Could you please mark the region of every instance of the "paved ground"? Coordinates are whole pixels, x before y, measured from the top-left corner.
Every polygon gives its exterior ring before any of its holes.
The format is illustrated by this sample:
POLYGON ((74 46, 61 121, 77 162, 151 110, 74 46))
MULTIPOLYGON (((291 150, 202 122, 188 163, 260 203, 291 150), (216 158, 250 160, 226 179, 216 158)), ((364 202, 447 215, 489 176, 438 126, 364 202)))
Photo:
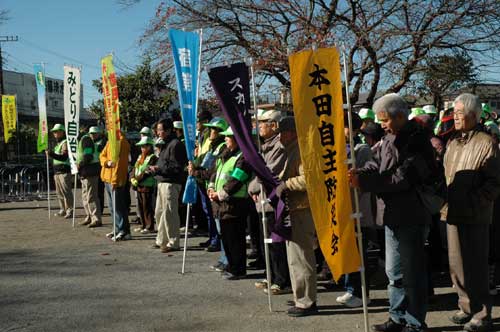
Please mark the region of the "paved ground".
MULTIPOLYGON (((253 287, 254 281, 263 277, 256 271, 250 271, 249 280, 223 281, 218 273, 209 271, 209 265, 215 261, 217 254, 204 252, 195 246, 204 238, 190 238, 186 274, 181 276, 182 253, 163 254, 150 248, 153 236, 136 236, 130 241, 113 243, 103 235, 111 229, 109 214, 104 217, 105 227, 93 230, 83 227, 72 228, 69 222, 59 218, 48 221, 46 202, 0 203, 0 331, 135 331, 363 331, 362 310, 345 308, 336 304, 335 299, 341 292, 330 292, 320 285, 318 302, 320 315, 296 319, 287 317, 285 313, 290 295, 273 296, 274 312, 269 313, 266 295, 253 287)), ((439 288, 428 316, 429 331, 461 331, 459 327, 451 325, 446 318, 454 309, 456 297, 451 288, 439 288)), ((380 322, 386 318, 387 306, 386 290, 380 288, 371 292, 372 303, 369 308, 371 322, 380 322)), ((500 310, 494 308, 494 317, 500 316, 500 310)), ((80 207, 76 215, 81 218, 83 211, 80 207)), ((498 323, 493 330, 500 331, 498 323)))

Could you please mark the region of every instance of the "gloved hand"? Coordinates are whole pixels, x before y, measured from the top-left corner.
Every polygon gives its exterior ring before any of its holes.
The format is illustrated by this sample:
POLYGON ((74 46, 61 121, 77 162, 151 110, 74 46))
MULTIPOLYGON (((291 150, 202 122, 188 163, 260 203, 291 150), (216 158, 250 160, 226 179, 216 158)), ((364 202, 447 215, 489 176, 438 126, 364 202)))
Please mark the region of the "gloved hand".
POLYGON ((280 198, 281 198, 283 194, 287 194, 285 193, 289 191, 289 190, 286 186, 285 182, 280 182, 276 189, 276 195, 280 198))

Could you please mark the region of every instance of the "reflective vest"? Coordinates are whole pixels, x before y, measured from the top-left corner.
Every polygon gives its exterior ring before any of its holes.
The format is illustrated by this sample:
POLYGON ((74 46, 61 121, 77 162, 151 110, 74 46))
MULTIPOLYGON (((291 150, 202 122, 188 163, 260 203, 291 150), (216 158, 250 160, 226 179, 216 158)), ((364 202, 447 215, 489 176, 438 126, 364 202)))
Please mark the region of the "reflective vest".
MULTIPOLYGON (((65 139, 64 139, 56 145, 54 149, 54 153, 58 155, 62 155, 62 149, 63 145, 68 141, 65 139)), ((55 159, 53 159, 53 164, 54 166, 61 165, 65 165, 70 166, 70 163, 69 158, 64 161, 60 161, 55 159)))
POLYGON ((247 187, 247 181, 250 176, 240 169, 235 167, 236 164, 242 155, 242 152, 239 153, 231 157, 223 163, 220 157, 217 161, 217 170, 215 182, 215 191, 218 192, 223 189, 224 185, 230 180, 234 178, 243 183, 243 186, 235 193, 230 196, 238 198, 245 198, 248 196, 247 187))
MULTIPOLYGON (((139 165, 139 161, 140 157, 139 158, 136 162, 134 172, 135 177, 136 177, 143 173, 148 169, 149 165, 149 163, 152 157, 156 155, 152 154, 149 154, 145 159, 142 164, 139 165)), ((153 176, 147 174, 139 184, 141 186, 149 187, 153 187, 156 183, 156 181, 153 176)))
POLYGON ((92 154, 93 156, 91 163, 91 164, 100 162, 99 158, 99 154, 96 143, 94 143, 94 147, 93 148, 87 147, 88 148, 83 148, 83 144, 82 143, 85 138, 87 138, 91 139, 89 135, 84 135, 80 140, 78 143, 77 154, 77 158, 76 160, 78 164, 83 160, 83 156, 86 154, 92 154))

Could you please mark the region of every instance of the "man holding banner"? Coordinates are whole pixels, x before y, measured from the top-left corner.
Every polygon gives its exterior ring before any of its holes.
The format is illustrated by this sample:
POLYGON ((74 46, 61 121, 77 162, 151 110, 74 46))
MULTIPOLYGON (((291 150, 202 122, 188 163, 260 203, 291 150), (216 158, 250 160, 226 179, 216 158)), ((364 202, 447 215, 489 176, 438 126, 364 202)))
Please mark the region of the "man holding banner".
POLYGON ((72 217, 73 196, 72 189, 72 180, 69 157, 68 154, 68 145, 65 136, 65 127, 61 124, 55 124, 51 130, 56 140, 57 144, 54 149, 54 151, 46 150, 47 156, 53 159, 54 176, 54 180, 56 187, 56 193, 59 201, 60 211, 54 215, 58 216, 64 216, 65 220, 72 217))

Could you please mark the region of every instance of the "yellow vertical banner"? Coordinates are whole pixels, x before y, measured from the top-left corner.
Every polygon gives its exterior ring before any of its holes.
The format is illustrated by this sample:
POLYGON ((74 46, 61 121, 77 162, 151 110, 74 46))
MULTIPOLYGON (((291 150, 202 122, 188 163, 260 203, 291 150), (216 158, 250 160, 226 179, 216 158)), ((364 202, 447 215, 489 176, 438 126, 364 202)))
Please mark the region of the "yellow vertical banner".
POLYGON ((355 237, 355 222, 352 217, 351 194, 347 176, 348 166, 346 162, 347 158, 346 142, 344 130, 344 117, 339 52, 334 48, 326 48, 315 51, 309 50, 293 54, 289 58, 293 107, 302 163, 306 179, 308 196, 318 238, 321 249, 335 279, 339 279, 341 275, 358 271, 360 267, 360 259, 355 237))
POLYGON ((8 143, 12 135, 11 133, 16 130, 17 124, 16 95, 2 95, 2 114, 4 130, 4 134, 5 142, 8 143))
POLYGON ((106 128, 112 156, 112 161, 117 162, 119 157, 120 147, 119 142, 121 133, 120 132, 120 124, 119 107, 118 90, 117 79, 112 60, 112 55, 109 55, 101 59, 102 75, 102 81, 104 102, 105 114, 106 128))

